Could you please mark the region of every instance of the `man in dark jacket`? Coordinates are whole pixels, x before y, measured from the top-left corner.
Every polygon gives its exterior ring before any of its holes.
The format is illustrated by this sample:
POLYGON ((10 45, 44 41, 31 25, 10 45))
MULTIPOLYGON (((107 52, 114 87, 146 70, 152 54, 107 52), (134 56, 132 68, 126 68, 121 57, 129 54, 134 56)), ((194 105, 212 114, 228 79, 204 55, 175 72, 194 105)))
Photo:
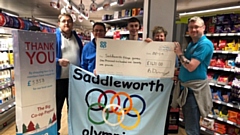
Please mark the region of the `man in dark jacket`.
POLYGON ((78 36, 74 30, 73 32, 73 20, 70 14, 60 14, 58 18, 58 22, 59 28, 57 28, 56 33, 56 85, 56 99, 57 119, 57 123, 58 131, 60 130, 61 126, 61 115, 62 109, 65 99, 67 99, 67 107, 68 105, 68 92, 69 72, 69 63, 79 66, 80 66, 81 57, 82 49, 83 48, 81 39, 78 36))

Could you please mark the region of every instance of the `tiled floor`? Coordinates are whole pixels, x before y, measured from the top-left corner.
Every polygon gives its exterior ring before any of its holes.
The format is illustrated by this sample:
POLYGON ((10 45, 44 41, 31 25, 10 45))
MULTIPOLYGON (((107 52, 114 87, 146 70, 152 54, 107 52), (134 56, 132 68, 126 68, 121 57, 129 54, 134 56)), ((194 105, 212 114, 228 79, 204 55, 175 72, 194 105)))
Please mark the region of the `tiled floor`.
MULTIPOLYGON (((63 110, 63 117, 61 123, 62 121, 62 128, 60 132, 61 132, 61 135, 68 135, 68 131, 67 120, 67 112, 66 105, 65 103, 63 110)), ((15 123, 13 123, 11 124, 0 132, 0 135, 16 135, 15 128, 16 130, 15 125, 15 123)), ((168 134, 171 135, 186 135, 184 129, 181 129, 180 127, 179 132, 178 134, 168 134)))

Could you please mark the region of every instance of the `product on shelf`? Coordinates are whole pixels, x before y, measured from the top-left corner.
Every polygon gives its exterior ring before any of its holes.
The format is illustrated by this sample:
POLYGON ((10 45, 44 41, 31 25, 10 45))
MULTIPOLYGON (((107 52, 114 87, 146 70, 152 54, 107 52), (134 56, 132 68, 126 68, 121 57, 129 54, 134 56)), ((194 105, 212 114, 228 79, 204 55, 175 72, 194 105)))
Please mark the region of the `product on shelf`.
POLYGON ((11 88, 6 88, 1 90, 0 91, 0 105, 11 99, 12 95, 11 92, 11 88))

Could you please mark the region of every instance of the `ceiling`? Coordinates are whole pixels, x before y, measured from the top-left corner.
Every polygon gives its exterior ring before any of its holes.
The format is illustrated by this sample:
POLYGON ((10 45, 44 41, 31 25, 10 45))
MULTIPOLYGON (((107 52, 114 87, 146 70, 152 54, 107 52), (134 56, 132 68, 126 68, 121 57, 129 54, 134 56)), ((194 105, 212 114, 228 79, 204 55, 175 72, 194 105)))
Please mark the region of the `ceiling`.
MULTIPOLYGON (((24 17, 31 18, 32 16, 37 19, 54 25, 57 25, 57 17, 60 13, 60 10, 53 8, 50 6, 50 2, 54 1, 58 1, 56 0, 0 0, 0 7, 3 11, 5 10, 14 14, 16 14, 20 16, 20 17, 24 17)), ((177 12, 185 12, 197 10, 214 8, 227 6, 238 5, 239 5, 240 0, 177 0, 177 12)), ((126 8, 143 7, 143 1, 145 0, 126 0, 127 2, 123 5, 125 6, 119 6, 117 5, 113 6, 108 10, 102 10, 89 13, 89 19, 84 21, 80 23, 81 22, 76 21, 75 26, 77 28, 91 29, 92 25, 91 26, 90 20, 99 21, 101 21, 102 15, 107 14, 113 14, 114 11, 120 10, 126 8)), ((92 2, 91 0, 82 0, 82 2, 85 6, 85 8, 89 10, 89 8, 92 2)), ((95 4, 96 2, 99 6, 103 6, 102 5, 105 0, 95 0, 95 4)), ((75 5, 79 5, 80 4, 80 0, 71 0, 75 5)), ((60 9, 65 5, 64 0, 60 0, 61 2, 61 7, 60 9)), ((113 1, 115 0, 110 0, 113 1)))

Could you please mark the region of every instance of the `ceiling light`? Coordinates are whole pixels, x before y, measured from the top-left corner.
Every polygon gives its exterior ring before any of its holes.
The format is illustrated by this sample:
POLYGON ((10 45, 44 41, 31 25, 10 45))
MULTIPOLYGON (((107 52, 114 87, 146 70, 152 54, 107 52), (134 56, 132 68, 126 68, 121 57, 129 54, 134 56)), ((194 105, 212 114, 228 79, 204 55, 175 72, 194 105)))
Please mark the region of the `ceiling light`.
MULTIPOLYGON (((110 3, 110 7, 111 6, 117 5, 117 2, 114 2, 110 3)), ((103 7, 98 7, 97 11, 102 10, 103 10, 103 7)))
POLYGON ((240 7, 240 6, 231 6, 233 7, 228 7, 213 9, 198 11, 191 12, 181 13, 178 15, 182 16, 192 15, 196 14, 207 13, 221 11, 230 10, 235 9, 239 9, 240 7))

